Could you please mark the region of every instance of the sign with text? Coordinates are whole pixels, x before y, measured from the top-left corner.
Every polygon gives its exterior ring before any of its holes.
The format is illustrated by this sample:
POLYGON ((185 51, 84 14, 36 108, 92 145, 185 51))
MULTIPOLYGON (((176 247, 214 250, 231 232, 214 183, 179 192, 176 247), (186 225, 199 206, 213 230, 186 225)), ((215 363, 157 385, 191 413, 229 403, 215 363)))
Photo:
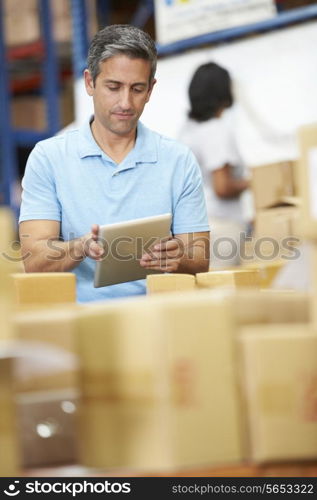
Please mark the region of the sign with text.
POLYGON ((158 43, 163 45, 212 32, 239 26, 250 24, 274 17, 276 14, 276 8, 273 0, 155 0, 155 10, 156 38, 158 43))

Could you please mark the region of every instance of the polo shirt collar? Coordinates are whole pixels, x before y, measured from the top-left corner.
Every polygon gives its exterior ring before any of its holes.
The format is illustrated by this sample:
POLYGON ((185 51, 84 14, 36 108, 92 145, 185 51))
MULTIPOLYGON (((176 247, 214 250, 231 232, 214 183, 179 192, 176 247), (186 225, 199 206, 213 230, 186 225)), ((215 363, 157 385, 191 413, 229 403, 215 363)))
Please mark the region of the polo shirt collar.
POLYGON ((101 149, 94 139, 90 126, 91 121, 93 120, 93 116, 92 116, 87 120, 80 126, 79 131, 79 152, 80 158, 83 158, 91 156, 102 156, 103 153, 101 149))
POLYGON ((139 121, 137 128, 137 135, 136 142, 134 147, 131 151, 131 156, 135 159, 136 163, 150 162, 151 163, 157 162, 158 160, 157 144, 153 132, 146 127, 139 121))
MULTIPOLYGON (((131 168, 133 162, 136 166, 137 163, 153 163, 157 162, 158 158, 157 146, 154 134, 140 122, 138 122, 137 129, 137 138, 133 149, 128 153, 127 157, 123 160, 122 164, 129 163, 131 168)), ((80 158, 83 158, 91 156, 103 156, 104 153, 96 142, 93 136, 90 125, 93 117, 90 117, 79 129, 79 152, 80 158)))

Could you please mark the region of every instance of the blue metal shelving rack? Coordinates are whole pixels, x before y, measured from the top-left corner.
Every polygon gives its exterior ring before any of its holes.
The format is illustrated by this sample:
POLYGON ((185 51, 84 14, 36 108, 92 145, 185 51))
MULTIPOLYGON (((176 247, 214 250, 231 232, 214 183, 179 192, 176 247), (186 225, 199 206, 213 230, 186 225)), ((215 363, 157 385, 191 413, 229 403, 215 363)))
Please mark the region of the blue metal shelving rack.
POLYGON ((60 128, 59 105, 59 86, 58 69, 56 47, 53 36, 53 29, 51 21, 50 0, 38 0, 39 16, 41 31, 41 39, 43 43, 45 55, 42 70, 43 76, 42 93, 45 99, 46 106, 47 126, 45 130, 41 132, 35 131, 30 129, 24 130, 13 128, 10 117, 10 91, 7 52, 4 36, 3 1, 0 0, 0 99, 1 106, 0 121, 0 141, 1 161, 0 166, 1 170, 0 197, 0 204, 10 205, 17 214, 19 207, 15 206, 15 202, 12 190, 14 183, 18 178, 18 174, 16 156, 16 149, 19 145, 32 147, 35 143, 56 133, 60 128))
POLYGON ((14 141, 16 145, 27 146, 31 146, 40 140, 44 139, 53 135, 60 129, 59 96, 59 87, 58 66, 56 48, 53 36, 53 32, 50 3, 52 0, 38 0, 39 6, 39 15, 41 30, 41 38, 43 42, 45 56, 43 62, 43 66, 42 71, 43 75, 42 94, 45 99, 46 107, 46 118, 47 126, 45 130, 41 132, 30 130, 17 129, 13 131, 14 141))
POLYGON ((4 24, 2 4, 2 0, 0 0, 0 110, 0 164, 1 168, 0 177, 0 204, 12 206, 13 202, 13 195, 12 190, 14 182, 17 177, 17 165, 15 153, 14 142, 12 134, 12 127, 10 118, 9 87, 7 61, 4 36, 4 24))
MULTIPOLYGON (((73 31, 72 41, 73 45, 73 69, 74 77, 77 79, 82 77, 82 73, 86 66, 86 61, 89 42, 89 39, 87 23, 87 17, 86 0, 71 0, 72 27, 73 31)), ((109 0, 106 0, 107 5, 109 0)))

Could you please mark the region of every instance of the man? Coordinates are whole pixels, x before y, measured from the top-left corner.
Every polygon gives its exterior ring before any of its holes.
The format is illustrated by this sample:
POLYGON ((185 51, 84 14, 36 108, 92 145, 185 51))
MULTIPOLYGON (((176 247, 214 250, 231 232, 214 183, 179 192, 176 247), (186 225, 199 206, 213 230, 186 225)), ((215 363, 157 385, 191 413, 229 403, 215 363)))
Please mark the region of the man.
POLYGON ((88 68, 84 73, 86 91, 93 98, 94 116, 81 128, 37 143, 29 158, 22 185, 23 191, 20 218, 20 237, 26 272, 52 271, 74 271, 77 277, 77 295, 80 302, 146 293, 143 280, 94 289, 93 285, 94 261, 102 257, 102 249, 97 242, 99 225, 172 212, 172 238, 157 245, 151 254, 144 253, 139 266, 164 272, 194 273, 208 270, 209 259, 209 230, 199 168, 191 152, 185 147, 148 129, 138 121, 153 90, 157 56, 154 41, 140 29, 127 25, 111 25, 98 32, 91 43, 88 55, 88 68))

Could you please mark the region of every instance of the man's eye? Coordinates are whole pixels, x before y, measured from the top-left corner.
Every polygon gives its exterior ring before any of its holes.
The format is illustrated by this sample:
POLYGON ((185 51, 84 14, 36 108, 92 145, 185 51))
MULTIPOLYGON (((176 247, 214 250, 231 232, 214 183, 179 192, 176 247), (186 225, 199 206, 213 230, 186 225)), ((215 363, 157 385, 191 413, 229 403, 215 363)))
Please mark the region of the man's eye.
POLYGON ((145 90, 142 88, 135 87, 134 86, 133 91, 137 93, 141 93, 145 90))
POLYGON ((112 87, 108 86, 108 89, 111 91, 115 91, 119 90, 119 87, 112 87))

